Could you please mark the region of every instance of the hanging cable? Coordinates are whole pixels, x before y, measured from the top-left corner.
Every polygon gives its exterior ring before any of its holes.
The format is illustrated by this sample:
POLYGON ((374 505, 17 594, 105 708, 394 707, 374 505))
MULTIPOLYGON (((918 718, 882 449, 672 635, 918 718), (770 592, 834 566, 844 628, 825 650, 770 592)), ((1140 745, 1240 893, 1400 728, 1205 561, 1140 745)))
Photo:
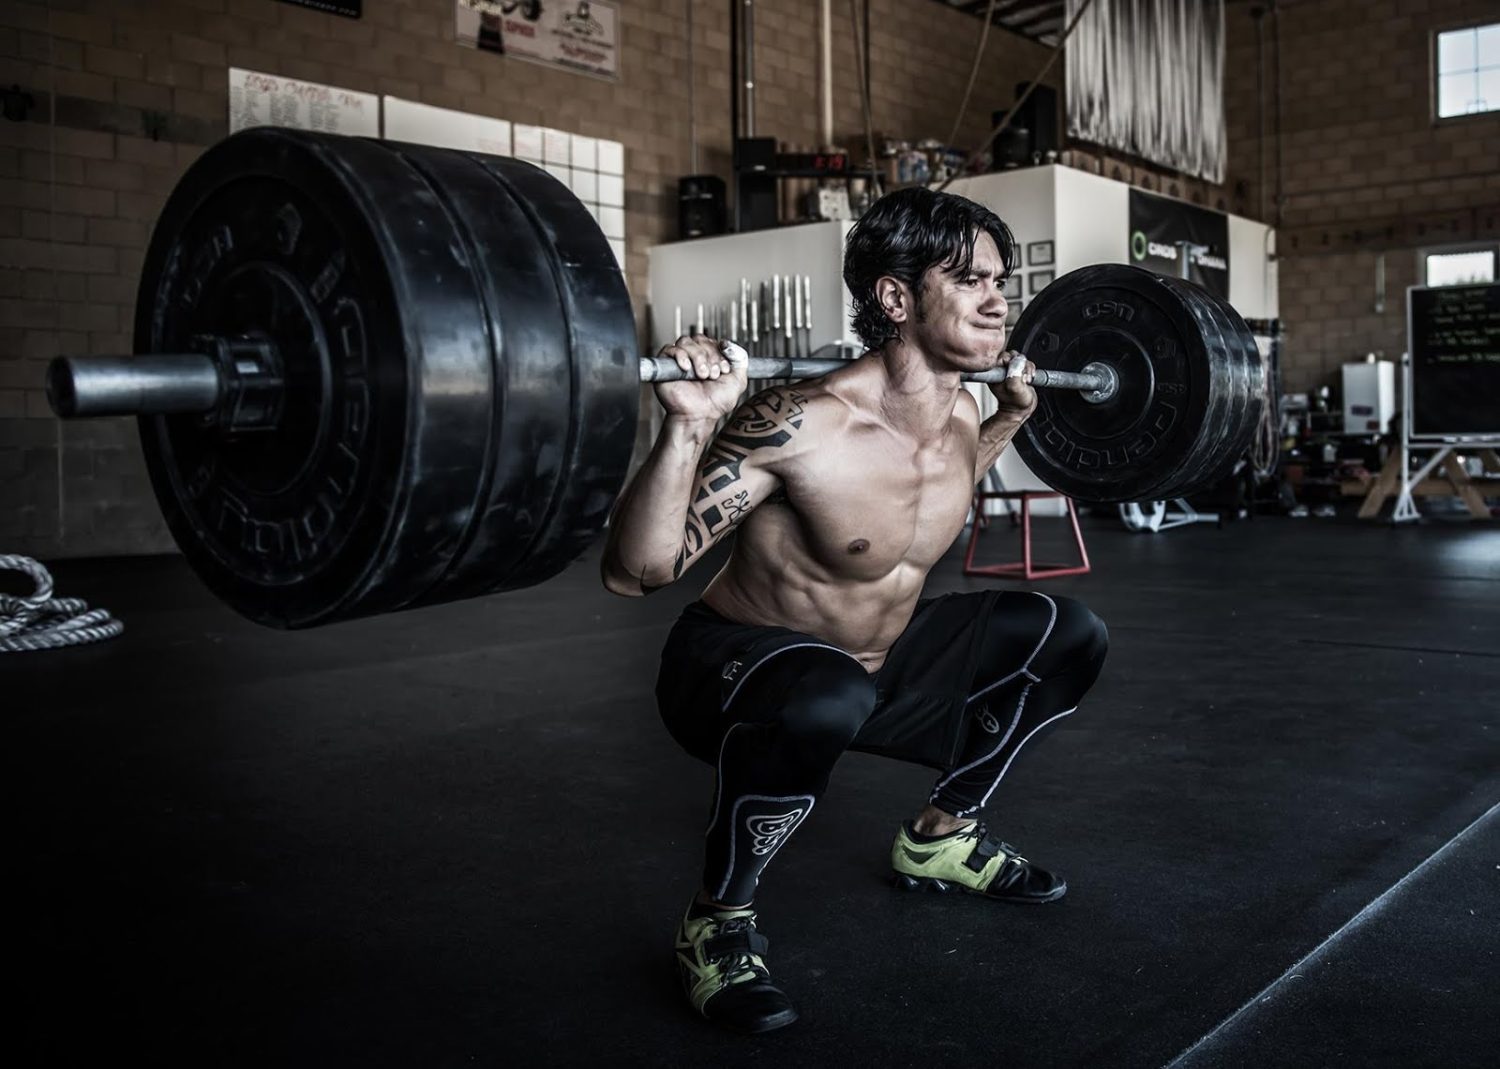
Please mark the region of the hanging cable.
POLYGON ((1067 27, 1061 39, 1039 72, 1030 82, 1027 89, 990 133, 983 143, 973 150, 961 168, 949 177, 937 188, 942 191, 962 174, 968 173, 999 135, 1008 127, 1020 108, 1034 91, 1062 53, 1069 39, 1079 22, 1092 5, 1093 0, 1084 0, 1067 27))
POLYGON ((1279 322, 1273 320, 1268 353, 1263 357, 1265 398, 1259 423, 1248 455, 1257 479, 1263 480, 1271 477, 1279 465, 1281 435, 1280 431, 1281 417, 1280 407, 1281 393, 1280 354, 1282 333, 1279 322))
POLYGON ((987 41, 997 0, 989 0, 984 17, 984 24, 974 57, 967 85, 950 134, 944 145, 945 149, 956 144, 959 131, 977 78, 987 41))
POLYGON ((685 0, 685 12, 687 56, 687 103, 689 120, 688 124, 690 147, 690 173, 697 174, 699 170, 699 150, 694 89, 696 76, 694 39, 693 0, 685 0))
POLYGON ((857 76, 860 87, 860 96, 865 128, 868 157, 872 174, 872 182, 877 199, 882 193, 874 144, 872 116, 867 66, 863 59, 861 30, 859 17, 858 0, 850 0, 850 8, 857 76))

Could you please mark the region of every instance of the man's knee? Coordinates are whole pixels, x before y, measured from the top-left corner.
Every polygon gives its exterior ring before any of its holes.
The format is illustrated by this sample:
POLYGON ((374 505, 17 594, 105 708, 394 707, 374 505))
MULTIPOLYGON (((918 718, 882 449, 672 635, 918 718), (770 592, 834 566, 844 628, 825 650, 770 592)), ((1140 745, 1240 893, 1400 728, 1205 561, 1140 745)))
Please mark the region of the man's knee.
POLYGON ((1103 621, 1084 604, 1074 599, 1059 596, 1052 598, 1057 607, 1057 617, 1048 646, 1058 650, 1064 663, 1085 662, 1096 666, 1102 665, 1108 649, 1108 630, 1103 621))
POLYGON ((795 679, 791 684, 782 710, 781 723, 785 730, 807 742, 844 748, 855 736, 874 710, 875 687, 873 679, 860 664, 845 654, 830 650, 799 651, 782 655, 788 657, 806 653, 798 665, 795 679))

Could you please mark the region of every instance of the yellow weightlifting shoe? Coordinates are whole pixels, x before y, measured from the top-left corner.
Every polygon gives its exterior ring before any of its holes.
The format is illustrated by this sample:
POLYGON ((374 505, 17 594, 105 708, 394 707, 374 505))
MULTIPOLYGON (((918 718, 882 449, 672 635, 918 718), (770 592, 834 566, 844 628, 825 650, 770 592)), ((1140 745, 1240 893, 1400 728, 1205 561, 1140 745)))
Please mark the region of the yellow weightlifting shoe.
POLYGON ((1009 902, 1042 903, 1057 900, 1066 893, 1066 881, 1020 856, 1013 846, 989 835, 983 822, 940 837, 920 835, 909 820, 899 828, 892 847, 893 884, 901 890, 946 892, 957 889, 1009 902))
POLYGON ((691 905, 677 932, 675 948, 678 969, 683 988, 694 1008, 711 1022, 740 1033, 761 1033, 792 1024, 799 1017, 788 996, 771 981, 764 957, 768 950, 768 941, 755 928, 756 913, 749 909, 717 912, 699 917, 691 905))

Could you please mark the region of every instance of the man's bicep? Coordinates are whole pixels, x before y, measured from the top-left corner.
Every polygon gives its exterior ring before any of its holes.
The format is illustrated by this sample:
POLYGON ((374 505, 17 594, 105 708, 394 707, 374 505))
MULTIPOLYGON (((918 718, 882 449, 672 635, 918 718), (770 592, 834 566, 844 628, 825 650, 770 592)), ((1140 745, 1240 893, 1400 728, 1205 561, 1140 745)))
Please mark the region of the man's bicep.
POLYGON ((982 451, 981 436, 981 408, 978 400, 966 386, 960 391, 956 412, 965 429, 964 433, 972 445, 976 455, 974 481, 976 485, 982 482, 989 468, 979 466, 982 451))
POLYGON ((972 426, 976 432, 982 420, 981 404, 969 387, 965 386, 961 390, 957 398, 955 413, 962 418, 964 422, 972 426))
POLYGON ((717 443, 707 454, 688 516, 688 536, 696 529, 705 543, 703 549, 717 541, 740 523, 779 487, 780 479, 755 456, 739 458, 730 452, 717 450, 717 443))

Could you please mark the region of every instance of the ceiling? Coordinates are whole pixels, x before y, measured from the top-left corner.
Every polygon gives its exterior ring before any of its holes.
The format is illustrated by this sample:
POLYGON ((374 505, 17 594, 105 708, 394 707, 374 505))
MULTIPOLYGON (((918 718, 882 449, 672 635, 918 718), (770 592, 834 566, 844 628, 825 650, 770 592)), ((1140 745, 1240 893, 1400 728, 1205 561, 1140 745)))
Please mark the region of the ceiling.
MULTIPOLYGON (((1047 45, 1055 47, 1064 29, 1066 0, 995 0, 992 24, 1047 45)), ((947 6, 971 13, 982 18, 990 0, 937 0, 947 6)))

